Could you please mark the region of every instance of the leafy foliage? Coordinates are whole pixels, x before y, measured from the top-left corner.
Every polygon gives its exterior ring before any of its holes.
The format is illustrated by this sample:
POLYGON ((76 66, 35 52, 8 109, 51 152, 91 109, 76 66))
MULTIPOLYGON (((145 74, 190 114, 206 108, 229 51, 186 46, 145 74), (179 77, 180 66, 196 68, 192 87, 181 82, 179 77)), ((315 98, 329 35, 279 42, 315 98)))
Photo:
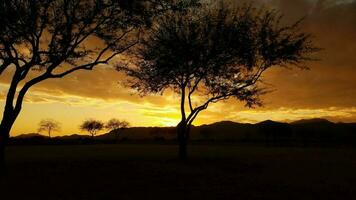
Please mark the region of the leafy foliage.
POLYGON ((9 131, 21 110, 24 97, 31 87, 47 79, 61 78, 79 70, 92 70, 95 66, 107 64, 118 55, 126 52, 139 42, 142 31, 150 26, 153 18, 169 10, 183 10, 187 7, 197 4, 195 0, 67 0, 5 0, 0 2, 0 76, 6 70, 12 72, 3 116, 0 126, 0 138, 9 138, 9 131))
POLYGON ((314 60, 309 56, 318 50, 313 44, 310 35, 300 31, 300 21, 287 27, 280 23, 281 16, 276 11, 255 9, 251 6, 245 6, 234 9, 228 9, 222 4, 216 7, 209 5, 202 8, 192 8, 188 10, 168 12, 165 16, 158 19, 153 29, 143 40, 133 64, 124 66, 118 65, 117 69, 122 70, 132 78, 129 82, 130 86, 138 91, 142 95, 150 93, 162 93, 167 89, 171 89, 181 96, 180 106, 181 120, 177 127, 177 137, 179 144, 179 157, 183 160, 187 158, 187 146, 191 125, 200 112, 206 109, 212 103, 232 98, 245 102, 248 107, 258 106, 262 104, 260 95, 266 93, 259 83, 264 72, 270 68, 280 66, 285 67, 294 66, 305 68, 305 61, 314 60), (190 113, 186 114, 186 104, 188 104, 190 113), (193 103, 193 97, 197 99, 193 103))
POLYGON ((128 128, 130 126, 129 122, 125 121, 126 120, 111 119, 106 123, 105 128, 111 131, 116 130, 122 130, 128 128))
POLYGON ((47 132, 49 137, 51 137, 51 133, 54 132, 59 132, 61 130, 60 125, 60 123, 52 119, 45 119, 40 121, 38 131, 40 132, 45 131, 47 132))
POLYGON ((91 136, 94 137, 97 133, 99 131, 103 129, 105 124, 100 121, 92 119, 88 119, 90 120, 86 120, 81 124, 80 129, 84 131, 88 131, 91 136))
POLYGON ((270 68, 280 66, 284 67, 295 66, 306 69, 305 61, 313 60, 311 54, 319 50, 313 45, 310 35, 300 31, 301 20, 289 26, 285 26, 280 23, 281 15, 276 11, 257 9, 250 6, 243 6, 236 9, 230 9, 221 4, 216 7, 193 8, 185 12, 170 12, 166 15, 158 19, 153 29, 141 43, 140 49, 133 66, 117 66, 118 70, 122 70, 131 77, 130 86, 144 95, 148 93, 161 93, 168 89, 172 89, 181 95, 181 104, 182 120, 190 125, 199 112, 207 108, 209 104, 232 98, 245 102, 248 107, 261 105, 260 95, 265 92, 259 83, 264 72, 270 68), (193 95, 200 95, 205 99, 202 103, 194 107, 193 95), (189 103, 190 113, 186 118, 185 111, 185 102, 189 103))

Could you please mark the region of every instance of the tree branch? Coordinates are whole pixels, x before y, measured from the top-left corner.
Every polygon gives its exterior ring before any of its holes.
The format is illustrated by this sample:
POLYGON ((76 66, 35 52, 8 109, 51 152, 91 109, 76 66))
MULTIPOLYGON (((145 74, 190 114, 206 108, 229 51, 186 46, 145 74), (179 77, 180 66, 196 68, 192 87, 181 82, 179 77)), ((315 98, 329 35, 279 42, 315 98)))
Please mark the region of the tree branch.
POLYGON ((195 82, 193 86, 190 90, 188 95, 188 99, 191 112, 194 110, 192 104, 191 96, 196 90, 200 82, 203 78, 203 76, 200 76, 195 82))

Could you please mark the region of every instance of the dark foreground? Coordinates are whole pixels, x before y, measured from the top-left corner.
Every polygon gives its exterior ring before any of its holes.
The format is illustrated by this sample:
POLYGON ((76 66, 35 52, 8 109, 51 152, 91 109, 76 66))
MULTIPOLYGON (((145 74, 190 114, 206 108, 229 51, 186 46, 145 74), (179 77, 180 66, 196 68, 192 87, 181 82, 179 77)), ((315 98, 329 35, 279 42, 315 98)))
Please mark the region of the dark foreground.
POLYGON ((181 200, 192 199, 225 199, 229 200, 240 199, 304 199, 356 199, 356 149, 348 148, 279 148, 197 145, 190 147, 191 159, 186 162, 181 162, 175 159, 177 148, 172 145, 140 145, 101 145, 55 146, 12 146, 8 148, 8 173, 0 182, 0 200, 27 199, 76 199, 96 199, 100 200, 117 199, 177 199, 181 200))

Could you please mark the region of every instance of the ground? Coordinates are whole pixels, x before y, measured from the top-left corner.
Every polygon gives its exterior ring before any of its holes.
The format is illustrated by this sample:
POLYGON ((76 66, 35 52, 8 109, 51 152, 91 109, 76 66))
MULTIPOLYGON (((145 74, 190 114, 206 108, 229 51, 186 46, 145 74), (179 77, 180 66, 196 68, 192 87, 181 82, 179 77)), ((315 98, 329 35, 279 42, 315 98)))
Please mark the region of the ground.
POLYGON ((289 199, 356 199, 356 149, 350 148, 287 148, 225 145, 192 145, 189 150, 191 156, 188 161, 182 162, 175 159, 177 147, 173 145, 121 144, 117 145, 35 146, 11 146, 7 148, 8 174, 0 179, 0 200, 28 199, 65 199, 82 200, 96 199, 101 200, 118 199, 122 200, 129 199, 168 199, 172 200, 201 199, 225 199, 229 200, 238 199, 289 199))

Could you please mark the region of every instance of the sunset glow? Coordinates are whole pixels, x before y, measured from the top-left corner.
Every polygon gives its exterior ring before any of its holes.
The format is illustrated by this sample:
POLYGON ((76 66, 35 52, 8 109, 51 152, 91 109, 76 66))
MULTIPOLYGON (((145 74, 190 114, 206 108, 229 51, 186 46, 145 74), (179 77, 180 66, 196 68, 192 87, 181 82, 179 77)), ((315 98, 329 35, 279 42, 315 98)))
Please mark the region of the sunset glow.
MULTIPOLYGON (((356 75, 355 71, 356 63, 355 51, 356 47, 356 20, 355 3, 347 1, 329 1, 328 7, 316 8, 316 1, 297 0, 299 1, 266 1, 271 5, 280 9, 291 21, 307 15, 304 27, 315 35, 317 44, 324 49, 318 56, 321 61, 308 63, 310 70, 298 70, 274 69, 263 76, 264 86, 272 91, 263 97, 265 103, 263 107, 251 109, 245 108, 242 103, 232 100, 216 103, 200 114, 194 124, 198 125, 227 120, 246 123, 254 123, 269 119, 279 121, 292 121, 307 118, 325 118, 335 122, 356 122, 356 75)), ((12 136, 27 133, 37 132, 38 124, 41 119, 52 118, 60 122, 62 126, 62 131, 53 135, 63 135, 80 133, 79 126, 82 121, 88 118, 93 118, 103 121, 107 121, 111 118, 123 119, 129 121, 132 126, 176 126, 180 119, 179 106, 179 96, 168 91, 162 95, 156 95, 141 97, 121 84, 127 78, 110 67, 98 65, 94 71, 81 71, 60 80, 48 80, 31 89, 25 100, 23 109, 11 132, 12 136)), ((8 87, 8 78, 12 71, 11 67, 0 78, 1 109, 3 109, 5 94, 8 87)))

